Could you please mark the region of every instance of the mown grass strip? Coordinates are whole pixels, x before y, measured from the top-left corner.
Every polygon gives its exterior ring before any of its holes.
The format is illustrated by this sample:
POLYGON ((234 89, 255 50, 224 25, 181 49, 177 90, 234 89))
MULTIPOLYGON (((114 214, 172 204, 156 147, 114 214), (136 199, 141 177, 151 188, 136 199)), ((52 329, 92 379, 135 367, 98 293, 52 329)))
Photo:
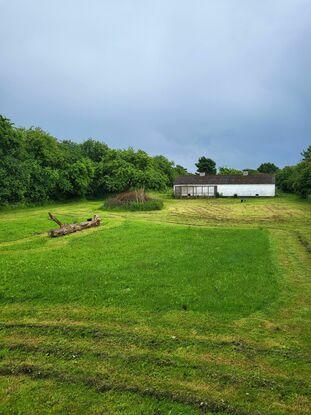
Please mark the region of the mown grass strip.
POLYGON ((147 388, 136 386, 132 386, 128 384, 115 381, 110 382, 105 379, 99 374, 94 373, 92 376, 79 375, 75 374, 74 376, 56 369, 55 368, 47 370, 41 367, 34 365, 28 365, 22 364, 17 366, 4 365, 0 367, 0 376, 11 376, 26 375, 33 379, 50 379, 59 381, 64 383, 77 384, 82 384, 95 390, 100 393, 109 391, 128 392, 138 394, 142 396, 152 397, 161 400, 165 399, 174 402, 192 406, 198 409, 203 413, 211 412, 212 413, 219 413, 231 415, 265 415, 263 412, 255 411, 232 405, 228 402, 222 401, 217 401, 213 399, 204 397, 204 399, 198 398, 185 391, 181 392, 174 392, 166 390, 158 390, 154 388, 147 388))
POLYGON ((149 347, 161 350, 177 348, 181 346, 198 345, 204 345, 207 349, 224 348, 229 348, 242 354, 249 354, 249 353, 265 355, 277 355, 287 359, 295 359, 304 361, 308 363, 311 362, 311 357, 310 353, 305 353, 298 349, 289 349, 269 348, 262 346, 251 344, 240 339, 234 340, 213 340, 203 339, 199 337, 192 336, 191 338, 174 337, 174 338, 168 336, 162 337, 157 333, 145 335, 138 333, 119 331, 105 330, 98 328, 91 328, 74 325, 59 325, 18 323, 7 323, 1 322, 0 328, 13 329, 22 329, 54 335, 56 334, 71 337, 84 337, 100 340, 106 338, 111 338, 120 343, 127 344, 132 343, 136 345, 149 347))
POLYGON ((94 359, 98 360, 98 364, 104 360, 109 361, 119 366, 128 365, 134 369, 140 369, 142 364, 147 365, 150 372, 154 369, 158 371, 167 373, 167 369, 185 369, 191 372, 194 377, 208 382, 213 381, 217 382, 223 385, 238 385, 253 389, 267 389, 272 390, 283 395, 288 395, 299 390, 299 395, 308 395, 310 391, 310 385, 300 379, 288 378, 277 376, 273 377, 261 374, 257 371, 237 371, 237 367, 233 370, 223 365, 208 362, 192 363, 190 357, 188 361, 179 357, 161 357, 149 351, 137 354, 124 354, 125 350, 112 354, 108 351, 102 351, 98 352, 87 350, 71 349, 67 347, 61 347, 57 345, 48 345, 50 346, 5 343, 1 342, 0 351, 20 351, 32 354, 35 353, 42 354, 46 356, 53 356, 64 360, 75 361, 81 357, 94 359))

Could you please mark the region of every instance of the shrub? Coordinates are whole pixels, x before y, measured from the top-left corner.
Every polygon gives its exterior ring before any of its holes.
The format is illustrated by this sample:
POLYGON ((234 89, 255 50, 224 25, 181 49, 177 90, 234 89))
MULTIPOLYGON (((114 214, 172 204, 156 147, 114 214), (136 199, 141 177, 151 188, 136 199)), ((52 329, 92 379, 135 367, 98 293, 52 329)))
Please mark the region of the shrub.
POLYGON ((114 197, 107 199, 102 207, 103 209, 114 210, 121 210, 140 211, 161 210, 163 207, 163 201, 159 199, 152 199, 146 195, 143 189, 139 189, 134 191, 124 192, 114 197))
POLYGON ((117 203, 121 204, 125 204, 129 202, 138 202, 142 203, 146 202, 151 199, 146 195, 144 188, 131 191, 123 192, 119 194, 114 198, 117 203))

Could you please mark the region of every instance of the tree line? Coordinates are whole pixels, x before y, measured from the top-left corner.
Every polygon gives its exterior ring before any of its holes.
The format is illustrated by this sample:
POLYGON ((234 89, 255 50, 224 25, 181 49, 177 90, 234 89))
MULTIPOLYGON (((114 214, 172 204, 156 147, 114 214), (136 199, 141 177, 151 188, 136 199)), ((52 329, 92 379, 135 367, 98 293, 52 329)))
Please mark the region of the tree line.
MULTIPOLYGON (((91 139, 78 143, 68 140, 61 141, 39 128, 18 128, 8 119, 0 114, 0 205, 19 203, 31 203, 44 202, 50 200, 62 200, 78 197, 100 197, 110 193, 117 193, 133 188, 162 191, 172 186, 174 181, 177 176, 189 174, 185 168, 170 161, 162 155, 152 157, 143 151, 130 148, 123 150, 109 148, 105 143, 91 139)), ((261 164, 257 169, 245 169, 249 174, 264 173, 275 173, 277 186, 281 190, 298 194, 303 197, 308 197, 311 193, 311 145, 301 153, 302 159, 296 166, 287 166, 280 169, 274 164, 269 162, 261 164)), ((197 172, 204 172, 208 174, 216 174, 217 170, 215 161, 204 156, 196 162, 197 172)), ((227 167, 218 167, 218 174, 242 174, 244 171, 227 167)))
MULTIPOLYGON (((218 174, 243 174, 243 171, 247 171, 250 174, 267 173, 276 175, 276 184, 277 188, 285 192, 294 193, 298 194, 300 196, 305 198, 311 195, 311 145, 306 150, 302 151, 300 162, 293 166, 286 166, 282 168, 277 167, 274 163, 268 162, 263 163, 256 169, 246 169, 240 170, 227 167, 218 167, 218 174)), ((217 174, 216 162, 210 158, 204 157, 200 157, 196 165, 198 173, 203 172, 207 174, 217 174)))
POLYGON ((293 166, 286 166, 283 168, 278 170, 276 177, 276 182, 278 187, 285 192, 295 193, 305 198, 309 197, 311 194, 311 145, 301 153, 301 159, 299 163, 293 166))
POLYGON ((143 188, 151 190, 163 190, 172 185, 175 178, 180 175, 187 174, 187 170, 161 155, 152 157, 142 150, 135 151, 132 147, 125 150, 110 149, 105 143, 91 139, 78 143, 68 140, 61 141, 39 128, 18 128, 8 119, 0 114, 0 204, 44 202, 50 200, 63 200, 76 197, 99 197, 109 193, 120 192, 132 188, 143 188))
MULTIPOLYGON (((271 174, 278 173, 279 169, 275 164, 270 162, 266 162, 261 164, 257 169, 245 169, 241 170, 228 167, 224 166, 218 168, 218 174, 243 174, 244 171, 246 171, 250 174, 266 173, 271 174)), ((199 158, 198 162, 195 164, 197 168, 197 173, 203 172, 207 174, 217 174, 216 162, 212 159, 204 156, 199 158)))

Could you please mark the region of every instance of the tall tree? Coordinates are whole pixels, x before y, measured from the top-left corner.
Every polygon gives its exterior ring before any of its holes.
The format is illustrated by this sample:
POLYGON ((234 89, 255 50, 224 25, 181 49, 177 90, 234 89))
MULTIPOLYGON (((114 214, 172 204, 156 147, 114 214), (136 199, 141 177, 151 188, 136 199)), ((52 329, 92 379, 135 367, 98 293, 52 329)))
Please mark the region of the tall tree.
POLYGON ((300 195, 301 197, 306 198, 311 195, 311 158, 304 160, 298 164, 295 168, 295 170, 293 178, 293 188, 295 192, 296 193, 300 195))
POLYGON ((25 144, 25 148, 27 152, 29 157, 34 160, 42 166, 47 167, 55 167, 59 166, 63 163, 63 159, 61 151, 57 139, 52 136, 38 127, 32 127, 29 129, 18 129, 23 135, 25 144))
POLYGON ((285 166, 285 167, 279 170, 276 175, 276 184, 279 189, 285 192, 292 192, 294 191, 293 186, 293 180, 296 166, 285 166))
POLYGON ((187 175, 191 174, 187 171, 187 169, 182 166, 177 164, 174 168, 173 175, 174 173, 174 178, 178 177, 179 176, 187 175))
POLYGON ((170 161, 165 157, 161 155, 158 155, 153 157, 152 162, 155 168, 164 174, 168 179, 168 183, 167 181, 168 186, 172 186, 174 179, 174 162, 170 161))
POLYGON ((267 163, 263 163, 257 168, 258 172, 262 173, 266 173, 271 174, 276 173, 279 169, 275 164, 270 162, 265 162, 267 163))
POLYGON ((30 171, 27 154, 25 147, 24 137, 20 130, 15 128, 13 123, 5 117, 0 115, 0 206, 9 203, 24 202, 30 178, 30 171))
POLYGON ((197 163, 195 164, 199 173, 214 174, 216 174, 216 165, 215 161, 209 158, 206 158, 205 156, 201 156, 203 157, 200 157, 197 163))
POLYGON ((81 144, 81 149, 84 156, 90 158, 92 161, 97 162, 101 161, 105 155, 106 155, 109 150, 108 146, 104 143, 90 138, 81 144))

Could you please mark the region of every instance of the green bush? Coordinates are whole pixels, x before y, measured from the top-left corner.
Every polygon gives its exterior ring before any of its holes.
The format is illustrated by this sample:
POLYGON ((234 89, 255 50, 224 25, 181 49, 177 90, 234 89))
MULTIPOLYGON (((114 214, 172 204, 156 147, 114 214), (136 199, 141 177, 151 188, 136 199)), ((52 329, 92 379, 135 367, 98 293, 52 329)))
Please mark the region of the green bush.
POLYGON ((134 211, 142 211, 161 210, 163 207, 163 201, 159 199, 151 199, 147 201, 142 203, 140 202, 131 202, 129 206, 129 210, 134 211))
POLYGON ((98 198, 108 194, 127 191, 133 188, 145 188, 149 190, 162 191, 172 187, 174 178, 180 174, 187 173, 186 169, 173 163, 163 156, 152 157, 143 151, 130 148, 123 150, 112 149, 102 142, 90 139, 81 144, 67 140, 61 141, 39 128, 24 129, 15 127, 11 121, 0 114, 0 207, 8 204, 39 203, 51 200, 62 200, 80 197, 98 198))

